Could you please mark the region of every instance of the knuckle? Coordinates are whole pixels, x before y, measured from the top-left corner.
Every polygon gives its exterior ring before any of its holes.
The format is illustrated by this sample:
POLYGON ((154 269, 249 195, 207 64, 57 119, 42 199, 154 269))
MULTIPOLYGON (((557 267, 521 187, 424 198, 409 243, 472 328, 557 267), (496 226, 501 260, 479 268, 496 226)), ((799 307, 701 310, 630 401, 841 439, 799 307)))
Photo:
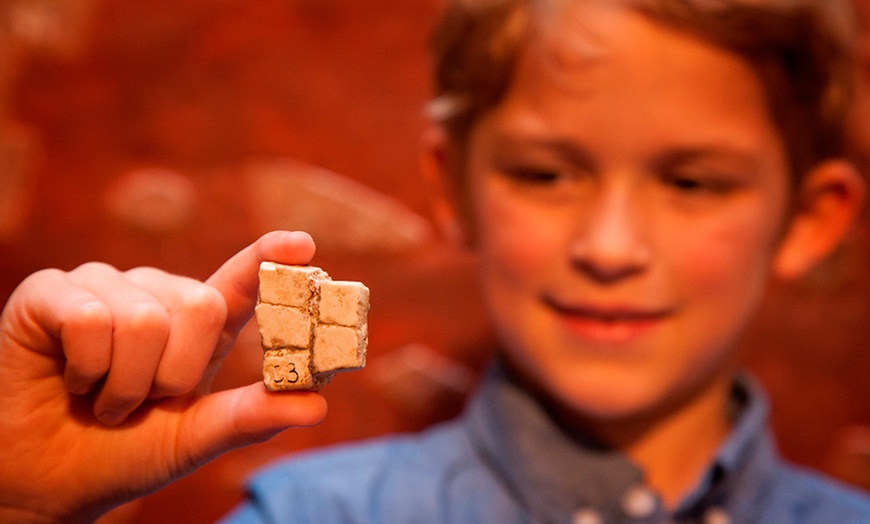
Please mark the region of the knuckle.
POLYGON ((90 332, 97 332, 111 330, 112 326, 112 313, 107 305, 97 299, 89 298, 84 298, 70 310, 69 324, 78 330, 90 332))
POLYGON ((162 270, 149 266, 138 266, 124 271, 124 274, 128 276, 136 276, 145 275, 150 276, 156 274, 163 274, 162 270))
POLYGON ((94 298, 82 298, 69 306, 65 313, 60 330, 60 338, 65 348, 82 348, 82 341, 87 341, 89 354, 98 353, 102 344, 110 344, 113 331, 113 314, 107 305, 94 298))
POLYGON ((53 268, 39 270, 32 273, 22 280, 13 293, 17 296, 27 296, 31 294, 39 294, 41 289, 62 289, 68 286, 67 273, 59 269, 53 268))
POLYGON ((45 268, 33 272, 22 281, 23 284, 44 280, 53 280, 65 278, 65 274, 62 270, 55 268, 45 268))
POLYGON ((82 264, 77 267, 70 272, 72 274, 95 275, 103 274, 109 272, 118 272, 113 266, 102 262, 94 261, 90 261, 82 264))
POLYGON ((148 266, 142 266, 129 269, 123 273, 126 279, 140 286, 145 285, 150 282, 156 282, 169 275, 165 272, 156 268, 148 266))
POLYGON ((183 307, 188 311, 207 321, 214 322, 214 324, 222 326, 225 321, 227 313, 227 307, 222 295, 216 290, 210 286, 202 285, 192 290, 183 297, 183 307))
POLYGON ((119 321, 128 329, 137 333, 168 333, 169 327, 169 316, 167 311, 162 306, 155 302, 145 301, 139 301, 134 303, 120 316, 119 321))

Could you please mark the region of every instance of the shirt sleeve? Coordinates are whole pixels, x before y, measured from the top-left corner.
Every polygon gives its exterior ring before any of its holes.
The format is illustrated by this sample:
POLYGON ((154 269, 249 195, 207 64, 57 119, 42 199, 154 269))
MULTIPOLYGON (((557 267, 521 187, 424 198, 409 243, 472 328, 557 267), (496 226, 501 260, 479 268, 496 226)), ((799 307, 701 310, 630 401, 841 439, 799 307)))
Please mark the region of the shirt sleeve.
POLYGON ((327 474, 317 475, 318 470, 305 467, 309 464, 304 461, 298 464, 290 463, 268 471, 254 478, 248 486, 246 499, 220 522, 224 524, 288 523, 299 524, 336 524, 362 522, 368 522, 365 512, 365 504, 353 498, 362 495, 358 490, 349 489, 345 484, 348 480, 330 472, 339 472, 341 469, 331 469, 327 474))

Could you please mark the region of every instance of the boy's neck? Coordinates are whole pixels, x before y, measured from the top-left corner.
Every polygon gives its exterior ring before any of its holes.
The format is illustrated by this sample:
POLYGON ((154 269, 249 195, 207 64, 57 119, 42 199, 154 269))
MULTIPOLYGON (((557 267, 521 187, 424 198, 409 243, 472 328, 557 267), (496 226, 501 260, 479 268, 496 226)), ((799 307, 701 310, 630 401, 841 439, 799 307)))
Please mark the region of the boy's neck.
POLYGON ((729 415, 731 380, 729 376, 718 379, 681 409, 672 412, 656 423, 648 426, 640 433, 617 444, 627 455, 645 471, 648 484, 658 492, 667 508, 675 508, 680 502, 697 484, 713 460, 719 448, 731 430, 731 421, 729 415))
POLYGON ((660 495, 666 507, 675 508, 686 495, 695 487, 729 433, 732 423, 729 410, 731 389, 733 384, 733 371, 722 374, 675 407, 629 420, 583 421, 582 431, 591 433, 603 443, 624 453, 644 471, 648 485, 660 495))

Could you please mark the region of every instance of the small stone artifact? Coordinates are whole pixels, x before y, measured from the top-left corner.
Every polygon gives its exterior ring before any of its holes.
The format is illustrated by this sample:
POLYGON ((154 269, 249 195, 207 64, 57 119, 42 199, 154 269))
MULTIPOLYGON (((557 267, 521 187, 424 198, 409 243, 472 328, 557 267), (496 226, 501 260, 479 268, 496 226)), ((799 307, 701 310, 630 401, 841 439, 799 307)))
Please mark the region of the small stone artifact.
POLYGON ((367 317, 369 309, 369 288, 358 282, 334 281, 322 269, 311 266, 293 266, 264 261, 259 268, 259 295, 255 312, 264 351, 263 375, 266 387, 273 391, 300 390, 318 390, 328 383, 337 372, 360 369, 365 365, 368 340, 367 317))

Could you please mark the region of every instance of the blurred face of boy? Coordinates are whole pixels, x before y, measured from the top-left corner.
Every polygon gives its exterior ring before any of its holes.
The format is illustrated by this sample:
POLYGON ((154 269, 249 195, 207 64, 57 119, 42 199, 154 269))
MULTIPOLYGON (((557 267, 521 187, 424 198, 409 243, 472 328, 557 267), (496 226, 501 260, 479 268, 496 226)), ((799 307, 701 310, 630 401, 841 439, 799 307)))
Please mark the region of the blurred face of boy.
POLYGON ((680 405, 712 388, 727 391, 734 345, 758 306, 784 224, 789 190, 785 154, 758 80, 742 58, 607 2, 585 2, 527 47, 505 99, 479 121, 471 133, 468 162, 473 224, 485 295, 512 368, 568 411, 593 420, 614 420, 653 415, 670 405, 680 405))

